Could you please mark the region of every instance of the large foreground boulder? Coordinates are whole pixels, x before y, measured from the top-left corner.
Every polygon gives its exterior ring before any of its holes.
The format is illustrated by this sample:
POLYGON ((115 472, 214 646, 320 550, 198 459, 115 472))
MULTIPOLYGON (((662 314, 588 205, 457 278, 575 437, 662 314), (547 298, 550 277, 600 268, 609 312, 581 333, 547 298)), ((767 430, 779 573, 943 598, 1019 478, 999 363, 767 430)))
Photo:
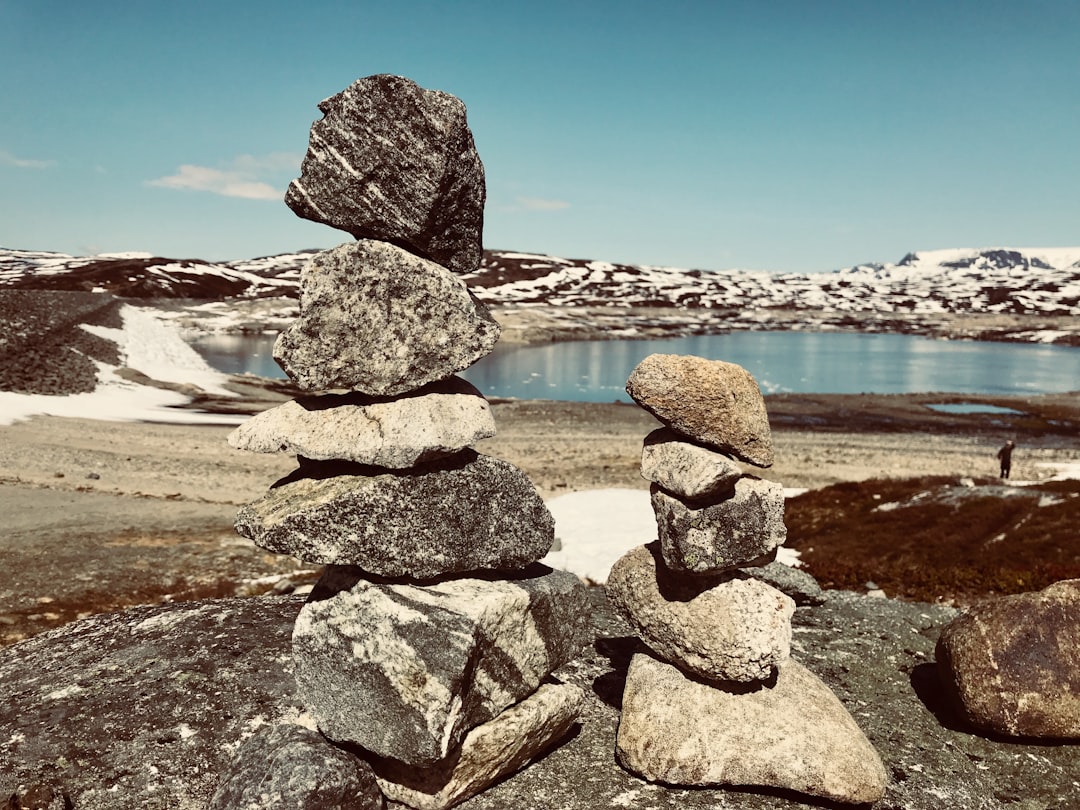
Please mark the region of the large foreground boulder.
POLYGON ((318 105, 324 118, 313 123, 300 177, 290 184, 284 201, 298 215, 351 233, 356 239, 374 239, 399 244, 458 273, 475 271, 480 261, 485 190, 484 171, 467 123, 465 105, 451 94, 421 88, 413 81, 399 76, 377 75, 360 79, 318 105))
POLYGON ((470 730, 532 693, 549 674, 576 656, 587 641, 585 589, 574 575, 537 565, 512 579, 455 578, 424 586, 364 579, 352 569, 329 567, 297 618, 293 636, 294 663, 300 694, 324 734, 338 742, 358 745, 371 752, 417 766, 430 766, 448 756, 470 730))
MULTIPOLYGON (((78 810, 204 810, 239 745, 261 726, 297 720, 300 711, 289 663, 289 635, 302 598, 263 597, 165 605, 88 618, 0 650, 0 808, 12 795, 45 794, 51 784, 78 810)), ((793 653, 834 691, 881 754, 891 778, 885 796, 873 810, 1000 810, 1005 807, 1045 810, 1072 806, 1080 776, 1076 746, 997 742, 942 722, 944 700, 933 663, 936 636, 957 612, 945 606, 902 602, 831 591, 821 607, 795 611, 793 653)), ((554 676, 583 688, 586 697, 577 731, 543 758, 460 805, 463 810, 528 810, 545 807, 579 810, 632 806, 677 810, 821 810, 822 803, 764 791, 674 789, 644 782, 613 763, 613 748, 627 664, 638 645, 630 627, 608 606, 603 588, 591 588, 586 613, 594 641, 554 676)))
POLYGON ((942 678, 962 715, 975 727, 987 732, 1013 736, 1080 739, 1080 580, 1064 580, 1041 591, 996 598, 975 605, 943 629, 936 651, 942 678))

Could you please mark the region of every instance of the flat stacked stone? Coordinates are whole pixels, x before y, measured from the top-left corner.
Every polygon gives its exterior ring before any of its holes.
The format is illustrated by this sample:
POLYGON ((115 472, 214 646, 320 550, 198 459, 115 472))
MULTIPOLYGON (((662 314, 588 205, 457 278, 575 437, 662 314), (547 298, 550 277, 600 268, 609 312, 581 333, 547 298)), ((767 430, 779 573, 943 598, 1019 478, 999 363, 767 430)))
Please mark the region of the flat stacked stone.
POLYGON ((576 656, 586 641, 587 594, 577 577, 539 565, 554 541, 554 520, 526 475, 505 461, 478 453, 472 445, 496 432, 488 404, 478 390, 454 375, 493 350, 500 327, 456 275, 479 266, 484 177, 460 101, 398 77, 378 76, 360 80, 319 106, 326 116, 314 124, 301 178, 291 184, 286 201, 299 214, 352 232, 359 240, 315 255, 302 270, 299 318, 278 337, 273 356, 306 395, 258 415, 229 435, 230 445, 249 451, 296 453, 299 468, 237 514, 236 530, 263 548, 327 567, 293 626, 293 661, 299 694, 324 737, 352 756, 364 751, 384 794, 418 808, 441 808, 459 802, 528 762, 565 734, 576 719, 584 695, 577 687, 550 682, 551 673, 576 656))
POLYGON ((770 565, 785 539, 783 487, 745 473, 735 459, 759 466, 772 465, 773 451, 764 400, 753 377, 738 365, 688 356, 651 355, 631 373, 626 391, 666 426, 645 438, 641 474, 650 481, 659 540, 632 550, 614 565, 607 581, 608 597, 634 628, 648 650, 634 655, 628 671, 616 744, 616 757, 625 768, 650 781, 689 786, 756 786, 792 790, 833 801, 863 804, 882 798, 888 777, 877 753, 837 698, 817 677, 790 658, 791 622, 796 602, 755 575, 754 570, 770 565))

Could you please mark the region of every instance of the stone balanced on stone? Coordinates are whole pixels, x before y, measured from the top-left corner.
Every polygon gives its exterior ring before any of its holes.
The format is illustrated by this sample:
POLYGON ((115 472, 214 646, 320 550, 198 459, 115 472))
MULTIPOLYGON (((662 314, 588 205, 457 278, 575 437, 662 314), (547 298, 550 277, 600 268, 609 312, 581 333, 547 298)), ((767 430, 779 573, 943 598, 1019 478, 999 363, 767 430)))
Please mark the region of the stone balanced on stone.
POLYGON ((538 564, 554 540, 553 519, 526 475, 506 462, 477 453, 470 445, 495 433, 488 403, 474 387, 454 375, 493 350, 500 328, 455 274, 475 270, 480 260, 484 177, 460 100, 395 76, 372 76, 319 104, 325 118, 314 123, 301 177, 292 183, 285 201, 298 213, 362 237, 315 256, 302 271, 299 318, 278 338, 273 355, 292 380, 310 394, 258 415, 229 436, 237 449, 296 453, 300 467, 238 513, 236 530, 264 548, 328 566, 295 622, 292 657, 300 696, 324 737, 353 751, 362 748, 386 797, 419 808, 449 807, 528 762, 571 729, 585 696, 577 687, 550 681, 550 673, 577 655, 586 641, 586 593, 576 577, 538 564))
POLYGON ((792 599, 740 570, 769 563, 785 539, 783 487, 744 473, 735 459, 763 468, 774 462, 765 403, 754 378, 739 365, 687 356, 651 355, 632 372, 626 388, 632 398, 666 425, 647 436, 642 456, 642 475, 651 482, 659 540, 629 552, 613 566, 607 585, 609 599, 630 622, 648 650, 634 655, 628 670, 616 743, 616 756, 624 767, 647 780, 686 786, 757 786, 786 789, 839 802, 868 803, 882 798, 888 777, 876 752, 840 701, 815 675, 790 657, 792 599))

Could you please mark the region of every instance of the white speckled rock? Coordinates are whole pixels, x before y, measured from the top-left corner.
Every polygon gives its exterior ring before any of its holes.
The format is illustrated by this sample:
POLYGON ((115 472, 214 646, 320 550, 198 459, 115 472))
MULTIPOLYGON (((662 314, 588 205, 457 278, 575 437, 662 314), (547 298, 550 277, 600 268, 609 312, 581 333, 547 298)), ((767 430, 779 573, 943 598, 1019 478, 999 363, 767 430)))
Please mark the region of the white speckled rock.
POLYGON ((337 459, 399 470, 453 454, 481 440, 495 435, 496 429, 489 405, 477 389, 460 377, 452 377, 395 399, 374 398, 359 394, 331 394, 303 397, 259 413, 233 431, 227 439, 233 448, 263 453, 286 452, 317 460, 337 459))
POLYGON ((346 231, 359 239, 374 239, 399 244, 458 273, 474 271, 480 263, 485 189, 484 171, 467 123, 465 105, 449 93, 421 88, 413 81, 399 76, 377 75, 363 78, 318 105, 324 117, 313 123, 300 177, 291 183, 284 200, 297 215, 346 231))
POLYGON ((1040 591, 993 598, 972 606, 943 629, 935 651, 942 681, 961 714, 976 728, 991 733, 1039 738, 1080 739, 1080 579, 1062 580, 1040 591))
POLYGON ((607 596, 633 626, 641 638, 658 656, 710 681, 753 682, 769 678, 790 653, 791 619, 795 609, 793 600, 759 580, 734 574, 715 579, 672 576, 658 559, 660 550, 653 545, 636 547, 614 564, 606 584, 607 596))
POLYGON ((691 574, 711 575, 752 564, 772 554, 786 539, 783 488, 781 484, 745 476, 737 482, 734 496, 718 502, 704 505, 688 503, 667 494, 653 484, 652 499, 665 564, 673 571, 691 574))
POLYGON ((641 461, 641 473, 645 479, 655 483, 667 492, 685 500, 717 500, 733 495, 736 483, 743 474, 741 466, 727 456, 701 446, 688 442, 669 428, 660 428, 651 433, 645 438, 641 461))
POLYGON ((736 364, 690 356, 655 354, 647 357, 632 371, 626 386, 627 393, 640 405, 658 418, 661 422, 694 441, 760 467, 770 467, 774 460, 768 416, 760 389, 750 373, 736 364))
POLYGON ((888 776, 876 751, 840 701, 815 675, 791 658, 779 669, 775 684, 740 692, 728 692, 685 677, 676 667, 643 654, 634 655, 628 671, 615 750, 620 764, 649 781, 688 786, 738 785, 780 788, 844 803, 871 803, 883 798, 888 776))
POLYGON ((376 754, 419 766, 430 766, 447 757, 472 729, 535 691, 546 676, 578 654, 587 640, 585 588, 574 575, 538 565, 519 576, 507 580, 460 578, 425 586, 362 579, 356 569, 328 568, 296 620, 293 636, 293 656, 299 694, 325 735, 336 742, 356 744, 376 754))
POLYGON ((385 760, 378 762, 378 784, 386 798, 420 810, 442 810, 466 800, 502 778, 519 770, 567 734, 577 719, 584 702, 584 693, 579 687, 568 684, 544 684, 532 695, 469 732, 460 749, 443 762, 429 768, 416 768, 385 760))
POLYGON ((444 268, 385 242, 362 240, 316 254, 301 272, 300 317, 279 335, 274 347, 274 358, 290 378, 304 390, 353 389, 373 396, 392 396, 412 391, 461 371, 492 351, 501 330, 484 305, 472 296, 463 282, 444 268))
POLYGON ((457 455, 403 471, 381 471, 330 462, 309 462, 262 497, 240 509, 234 522, 238 532, 269 551, 290 554, 313 564, 354 565, 379 576, 425 579, 480 570, 518 570, 546 556, 554 540, 554 519, 529 480, 518 468, 500 459, 465 450, 457 455))

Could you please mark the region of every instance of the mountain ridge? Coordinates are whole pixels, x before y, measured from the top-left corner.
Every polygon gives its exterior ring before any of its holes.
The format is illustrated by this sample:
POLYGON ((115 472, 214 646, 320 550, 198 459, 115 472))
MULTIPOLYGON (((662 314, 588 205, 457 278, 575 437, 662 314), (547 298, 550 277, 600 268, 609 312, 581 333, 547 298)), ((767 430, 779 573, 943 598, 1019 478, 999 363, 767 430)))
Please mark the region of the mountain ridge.
MULTIPOLYGON (((476 297, 493 308, 520 311, 544 306, 552 312, 598 313, 610 323, 615 313, 631 310, 682 325, 669 327, 686 333, 753 328, 839 328, 1080 345, 1080 327, 1069 326, 1080 313, 1080 247, 1048 248, 992 248, 914 251, 894 263, 866 263, 823 273, 789 273, 747 270, 706 270, 618 263, 503 250, 485 250, 478 270, 461 276, 476 297), (1046 318, 1047 324, 1024 324, 990 333, 974 330, 941 333, 934 324, 944 319, 969 317, 1046 318)), ((108 292, 123 298, 205 300, 247 306, 264 299, 298 298, 301 267, 318 251, 312 250, 227 262, 167 258, 132 252, 83 257, 51 252, 0 248, 0 289, 108 292)), ((604 327, 609 336, 617 336, 618 329, 604 327)))

